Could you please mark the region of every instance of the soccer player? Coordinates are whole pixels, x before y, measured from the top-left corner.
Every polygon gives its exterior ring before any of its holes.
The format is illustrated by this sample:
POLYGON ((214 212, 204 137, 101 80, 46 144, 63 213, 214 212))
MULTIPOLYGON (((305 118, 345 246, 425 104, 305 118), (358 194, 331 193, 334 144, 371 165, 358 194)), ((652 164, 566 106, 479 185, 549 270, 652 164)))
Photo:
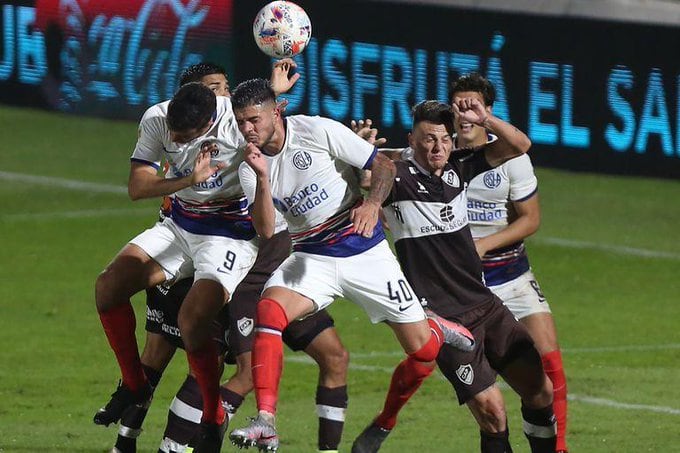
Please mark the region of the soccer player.
MULTIPOLYGON (((557 421, 557 452, 567 452, 565 436, 567 419, 567 385, 553 317, 549 306, 531 270, 523 240, 537 231, 540 223, 540 209, 537 188, 537 181, 529 156, 525 154, 509 161, 472 179, 468 188, 468 215, 476 249, 482 260, 485 283, 503 302, 529 331, 541 356, 545 372, 553 383, 553 408, 557 421)), ((476 72, 457 79, 452 86, 452 96, 476 98, 491 114, 495 98, 495 90, 492 84, 476 72)), ((458 120, 453 124, 456 134, 454 147, 471 147, 484 146, 491 138, 483 127, 458 120)))
MULTIPOLYGON (((288 256, 292 244, 283 218, 277 224, 277 233, 270 239, 259 244, 257 261, 236 290, 229 305, 221 309, 214 337, 228 349, 228 356, 237 363, 236 372, 220 389, 227 416, 231 419, 245 397, 252 389, 250 364, 255 308, 263 286, 272 271, 288 256)), ((318 444, 320 453, 336 451, 341 439, 347 402, 346 378, 348 355, 337 335, 332 317, 324 310, 302 321, 293 323, 284 333, 284 342, 295 351, 303 350, 319 364, 319 383, 316 394, 317 411, 319 418, 318 444)), ((141 361, 151 385, 155 387, 176 349, 183 346, 177 323, 177 312, 193 281, 190 277, 168 287, 161 285, 147 290, 147 335, 141 361)), ((188 375, 171 404, 163 440, 159 450, 164 453, 184 451, 196 434, 202 408, 202 401, 195 377, 188 375)), ((225 69, 212 63, 199 63, 184 70, 180 77, 180 86, 193 82, 201 82, 219 96, 229 96, 229 85, 225 69)), ((123 413, 114 452, 119 453, 132 453, 136 451, 136 440, 150 404, 134 405, 123 413)), ((161 209, 161 219, 170 214, 171 200, 166 196, 161 209)))
MULTIPOLYGON (((126 408, 147 401, 151 394, 151 386, 140 361, 135 334, 135 319, 129 297, 140 291, 179 277, 180 268, 191 261, 194 269, 194 282, 179 312, 178 321, 191 368, 201 389, 203 408, 197 452, 219 451, 226 419, 219 395, 219 371, 216 346, 210 339, 210 324, 253 264, 257 254, 256 235, 238 179, 237 168, 242 159, 243 138, 236 127, 229 98, 215 96, 211 90, 200 83, 191 83, 181 87, 171 100, 150 107, 143 116, 138 131, 138 141, 132 156, 128 191, 133 200, 174 194, 172 202, 172 215, 131 240, 97 278, 95 289, 96 306, 107 338, 121 369, 122 382, 107 405, 95 415, 95 423, 106 424, 118 421, 126 408), (163 158, 170 163, 170 170, 164 178, 156 173, 163 158)), ((286 92, 300 76, 288 77, 288 71, 294 63, 290 60, 283 60, 275 64, 272 74, 272 84, 276 92, 286 92)))
POLYGON ((394 164, 348 128, 332 120, 298 115, 283 118, 276 106, 276 97, 266 80, 254 79, 241 83, 233 93, 232 101, 239 128, 248 142, 245 163, 239 168, 239 176, 250 205, 255 227, 261 236, 268 237, 274 232, 275 208, 284 214, 293 238, 293 253, 274 273, 265 286, 265 290, 257 308, 256 334, 253 346, 253 375, 258 411, 258 415, 249 426, 232 431, 230 439, 240 447, 255 446, 262 450, 277 451, 279 442, 275 426, 275 418, 283 356, 281 334, 290 321, 302 318, 326 307, 337 297, 346 296, 363 307, 373 322, 387 321, 408 356, 395 370, 393 381, 399 393, 392 402, 401 406, 432 371, 434 360, 445 338, 459 347, 470 349, 473 342, 468 331, 452 323, 441 324, 428 319, 388 246, 378 216, 380 205, 389 192, 394 177, 394 164), (371 168, 372 174, 371 187, 365 199, 361 198, 357 168, 371 168))
MULTIPOLYGON (((533 453, 555 453, 555 434, 551 384, 543 372, 540 358, 526 329, 483 283, 481 262, 476 252, 467 217, 466 187, 473 177, 527 151, 530 145, 529 139, 514 127, 490 114, 475 97, 454 98, 452 106, 434 101, 424 101, 414 107, 412 131, 409 135, 410 154, 396 164, 397 171, 394 186, 384 202, 386 216, 394 238, 397 255, 405 274, 419 296, 425 299, 428 308, 444 318, 455 321, 469 328, 476 340, 475 348, 469 353, 444 345, 436 359, 440 369, 452 384, 461 404, 466 403, 480 427, 482 453, 511 452, 503 396, 494 381, 499 373, 521 397, 525 432, 533 453), (498 136, 497 140, 477 148, 464 149, 452 155, 452 107, 458 122, 484 126, 498 136)), ((356 439, 352 449, 353 453, 376 452, 396 424, 397 410, 387 403, 382 412, 356 439)))

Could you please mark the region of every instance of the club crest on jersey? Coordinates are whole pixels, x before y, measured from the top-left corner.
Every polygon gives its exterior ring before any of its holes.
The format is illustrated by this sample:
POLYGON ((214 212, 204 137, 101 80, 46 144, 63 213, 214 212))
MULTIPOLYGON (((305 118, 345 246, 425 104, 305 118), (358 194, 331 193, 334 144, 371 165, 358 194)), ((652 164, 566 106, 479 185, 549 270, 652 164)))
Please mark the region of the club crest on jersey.
POLYGON ((471 385, 474 379, 474 372, 470 364, 460 365, 456 372, 455 372, 460 381, 468 385, 471 385))
POLYGON ((449 223, 453 221, 455 217, 454 210, 453 206, 447 205, 441 209, 439 214, 442 221, 442 222, 449 223))
POLYGON ((447 170, 442 176, 442 180, 448 185, 452 187, 456 188, 460 187, 460 180, 457 174, 452 170, 447 170))
POLYGON ((243 336, 248 336, 252 331, 254 327, 254 321, 252 318, 244 317, 237 321, 237 326, 239 333, 243 336))
POLYGON ((312 163, 312 159, 309 153, 305 151, 297 151, 293 156, 292 160, 295 167, 300 170, 306 170, 310 167, 312 163))
POLYGON ((483 181, 486 187, 492 189, 498 187, 501 183, 501 175, 496 172, 492 170, 493 171, 488 171, 484 176, 483 181))

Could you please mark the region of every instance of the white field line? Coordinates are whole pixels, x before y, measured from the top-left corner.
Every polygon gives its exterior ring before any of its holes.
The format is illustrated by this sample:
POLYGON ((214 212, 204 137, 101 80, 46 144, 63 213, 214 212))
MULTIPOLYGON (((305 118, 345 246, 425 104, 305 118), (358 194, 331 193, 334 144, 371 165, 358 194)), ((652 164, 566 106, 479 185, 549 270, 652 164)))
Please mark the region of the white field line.
POLYGON ((531 239, 532 242, 558 246, 568 248, 580 249, 597 250, 619 254, 649 258, 659 258, 675 260, 680 260, 680 254, 676 253, 630 247, 610 244, 552 237, 541 237, 539 236, 531 239))
MULTIPOLYGON (((673 350, 680 349, 680 343, 672 343, 668 344, 638 345, 603 346, 599 347, 564 348, 560 349, 563 354, 582 353, 621 352, 655 351, 662 350, 673 350)), ((366 358, 391 357, 395 357, 402 356, 404 352, 395 350, 396 351, 373 351, 365 353, 351 353, 351 357, 362 359, 366 358)))
POLYGON ((80 181, 62 178, 9 172, 0 171, 0 181, 18 182, 46 186, 62 188, 90 192, 108 193, 117 194, 127 194, 127 187, 109 184, 80 181))
POLYGON ((152 216, 154 212, 153 208, 126 208, 124 209, 100 209, 53 212, 37 213, 14 214, 0 215, 0 220, 18 222, 25 221, 40 221, 66 219, 96 218, 122 216, 145 215, 152 216))
MULTIPOLYGON (((630 403, 625 403, 613 400, 571 393, 568 393, 568 401, 580 402, 597 406, 608 407, 630 411, 642 411, 674 415, 680 415, 680 410, 672 407, 630 403)), ((375 372, 390 374, 394 371, 394 368, 369 365, 350 364, 350 370, 356 371, 375 372)), ((316 364, 310 357, 301 355, 291 356, 285 358, 286 362, 298 363, 315 366, 316 364)), ((499 387, 506 390, 511 388, 503 382, 498 382, 499 387)), ((441 380, 447 380, 441 373, 437 373, 437 377, 441 380)), ((351 354, 354 358, 358 354, 351 354)), ((371 357, 376 357, 376 354, 371 357)))

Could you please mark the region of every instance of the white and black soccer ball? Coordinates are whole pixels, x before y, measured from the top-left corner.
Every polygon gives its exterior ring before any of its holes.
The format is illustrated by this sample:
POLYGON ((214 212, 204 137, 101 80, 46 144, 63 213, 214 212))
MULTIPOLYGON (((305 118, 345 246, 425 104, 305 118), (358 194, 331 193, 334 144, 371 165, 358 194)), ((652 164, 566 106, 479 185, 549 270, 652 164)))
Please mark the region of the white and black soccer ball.
POLYGON ((253 33, 256 44, 268 56, 276 58, 294 57, 305 49, 311 37, 311 22, 306 12, 298 5, 289 1, 273 1, 262 8, 256 16, 253 25, 253 33))

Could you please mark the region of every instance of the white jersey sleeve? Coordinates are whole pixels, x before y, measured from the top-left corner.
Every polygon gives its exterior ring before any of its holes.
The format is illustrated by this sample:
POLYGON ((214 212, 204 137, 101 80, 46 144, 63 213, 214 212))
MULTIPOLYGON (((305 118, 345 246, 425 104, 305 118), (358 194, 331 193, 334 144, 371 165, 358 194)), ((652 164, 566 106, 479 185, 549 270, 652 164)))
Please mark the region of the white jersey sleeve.
POLYGON ((374 146, 363 139, 346 126, 336 121, 330 119, 318 117, 314 117, 314 121, 315 127, 313 132, 318 143, 327 143, 329 152, 333 156, 356 168, 369 169, 377 150, 374 146))
POLYGON ((149 108, 144 114, 138 126, 138 139, 134 150, 131 159, 136 162, 145 163, 153 166, 157 169, 160 167, 164 151, 164 137, 167 132, 167 128, 165 124, 165 111, 163 107, 167 107, 167 102, 159 105, 155 105, 149 108))
POLYGON ((508 178, 510 182, 509 200, 515 202, 523 201, 533 195, 537 189, 537 181, 531 161, 527 154, 523 154, 506 162, 507 172, 508 178))

